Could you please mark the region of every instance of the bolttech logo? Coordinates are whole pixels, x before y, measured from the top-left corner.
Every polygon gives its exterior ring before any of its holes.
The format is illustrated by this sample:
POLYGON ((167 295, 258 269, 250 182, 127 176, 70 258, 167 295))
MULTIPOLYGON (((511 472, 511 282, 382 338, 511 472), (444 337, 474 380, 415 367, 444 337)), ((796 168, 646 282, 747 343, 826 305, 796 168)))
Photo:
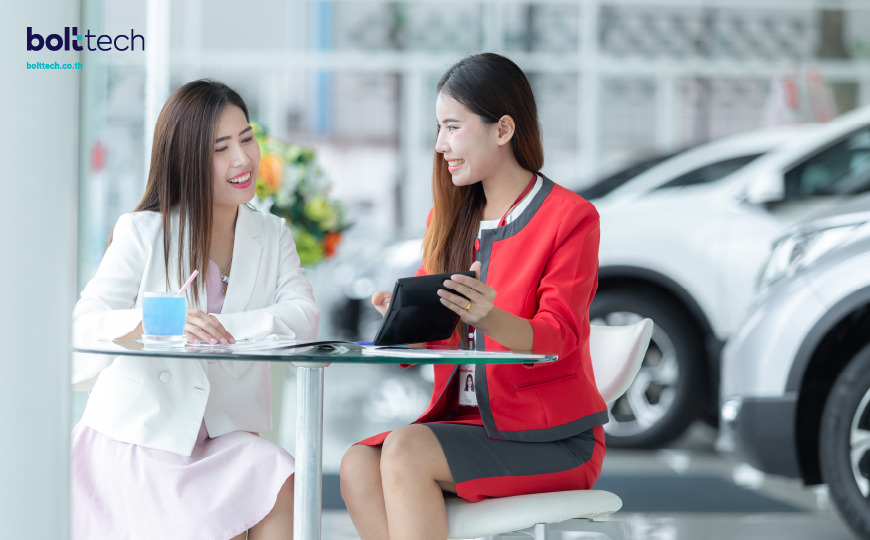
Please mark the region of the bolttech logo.
POLYGON ((27 51, 41 51, 44 47, 50 51, 69 50, 81 51, 86 49, 90 51, 109 51, 113 50, 122 51, 137 51, 136 44, 141 44, 140 50, 145 51, 145 41, 144 36, 135 33, 134 29, 130 29, 130 35, 120 34, 116 36, 92 34, 89 29, 84 35, 78 33, 78 27, 65 27, 63 35, 55 33, 44 36, 39 33, 34 32, 32 27, 27 27, 27 51))

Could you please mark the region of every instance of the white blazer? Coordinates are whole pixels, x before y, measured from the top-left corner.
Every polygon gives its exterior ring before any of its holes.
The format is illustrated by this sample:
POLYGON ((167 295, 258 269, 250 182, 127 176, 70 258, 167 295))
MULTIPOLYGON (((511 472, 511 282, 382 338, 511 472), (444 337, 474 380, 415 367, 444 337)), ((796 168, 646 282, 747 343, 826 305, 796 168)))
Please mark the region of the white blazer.
MULTIPOLYGON (((73 362, 73 382, 78 389, 92 389, 82 422, 112 439, 190 456, 203 420, 211 438, 235 431, 265 432, 271 429, 270 367, 266 362, 213 361, 147 357, 76 355, 73 362)), ((292 234, 281 218, 260 212, 245 204, 238 211, 232 262, 232 272, 221 314, 215 315, 236 340, 247 337, 262 338, 272 334, 298 340, 312 340, 317 332, 320 312, 315 303, 311 285, 303 275, 292 234)), ((140 323, 143 292, 167 290, 164 260, 162 216, 157 212, 143 211, 121 215, 114 229, 113 238, 93 279, 86 286, 73 312, 73 340, 78 344, 100 339, 114 339, 130 332, 140 323)), ((177 272, 177 213, 172 216, 172 243, 169 250, 169 291, 180 288, 177 272)), ((204 285, 199 292, 200 306, 188 305, 205 311, 206 293, 204 285)))

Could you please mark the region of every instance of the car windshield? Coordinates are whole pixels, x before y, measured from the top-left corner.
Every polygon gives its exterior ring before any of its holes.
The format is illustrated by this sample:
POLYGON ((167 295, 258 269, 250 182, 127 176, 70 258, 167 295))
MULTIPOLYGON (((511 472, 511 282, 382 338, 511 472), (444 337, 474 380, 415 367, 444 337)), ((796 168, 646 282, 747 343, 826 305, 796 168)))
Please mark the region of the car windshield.
POLYGON ((785 200, 799 200, 822 196, 856 194, 870 189, 870 131, 870 127, 864 127, 820 151, 785 174, 785 200))
POLYGON ((626 168, 620 170, 598 181, 592 185, 577 191, 579 195, 588 200, 603 197, 630 180, 656 165, 676 155, 681 152, 674 152, 666 154, 659 155, 636 162, 626 168))
POLYGON ((866 170, 851 174, 836 185, 834 192, 839 195, 854 195, 870 191, 870 170, 866 170))
POLYGON ((762 155, 757 153, 743 156, 734 157, 703 166, 680 176, 656 188, 656 190, 691 186, 710 183, 717 181, 742 168, 762 155))

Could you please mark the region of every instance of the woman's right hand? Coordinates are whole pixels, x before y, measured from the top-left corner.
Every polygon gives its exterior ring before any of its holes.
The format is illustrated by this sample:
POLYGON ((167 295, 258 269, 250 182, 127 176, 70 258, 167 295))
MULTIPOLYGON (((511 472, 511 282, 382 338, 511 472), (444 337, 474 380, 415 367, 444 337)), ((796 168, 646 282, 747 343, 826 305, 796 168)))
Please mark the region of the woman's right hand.
POLYGON ((374 306, 381 315, 384 316, 389 306, 391 299, 392 293, 385 291, 377 291, 372 295, 371 301, 374 306))
POLYGON ((186 317, 185 332, 189 342, 194 343, 230 344, 235 343, 234 337, 225 329, 217 318, 198 309, 188 309, 186 317))

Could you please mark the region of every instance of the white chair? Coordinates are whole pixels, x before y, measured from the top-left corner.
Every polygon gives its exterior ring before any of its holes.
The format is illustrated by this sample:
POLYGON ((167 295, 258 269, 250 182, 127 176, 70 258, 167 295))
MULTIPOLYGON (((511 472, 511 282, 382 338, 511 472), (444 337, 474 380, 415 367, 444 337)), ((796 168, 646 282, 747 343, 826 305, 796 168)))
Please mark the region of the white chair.
MULTIPOLYGON (((448 538, 453 540, 479 538, 514 538, 531 536, 538 540, 550 540, 549 531, 576 531, 602 534, 614 540, 623 540, 627 533, 624 523, 616 521, 597 521, 621 509, 622 501, 616 494, 602 490, 576 490, 487 499, 476 503, 470 503, 458 498, 449 498, 447 502, 448 538)), ((610 404, 623 394, 633 381, 641 365, 653 331, 653 322, 649 319, 644 319, 634 324, 623 326, 607 326, 591 325, 590 350, 597 385, 605 401, 610 404)))

